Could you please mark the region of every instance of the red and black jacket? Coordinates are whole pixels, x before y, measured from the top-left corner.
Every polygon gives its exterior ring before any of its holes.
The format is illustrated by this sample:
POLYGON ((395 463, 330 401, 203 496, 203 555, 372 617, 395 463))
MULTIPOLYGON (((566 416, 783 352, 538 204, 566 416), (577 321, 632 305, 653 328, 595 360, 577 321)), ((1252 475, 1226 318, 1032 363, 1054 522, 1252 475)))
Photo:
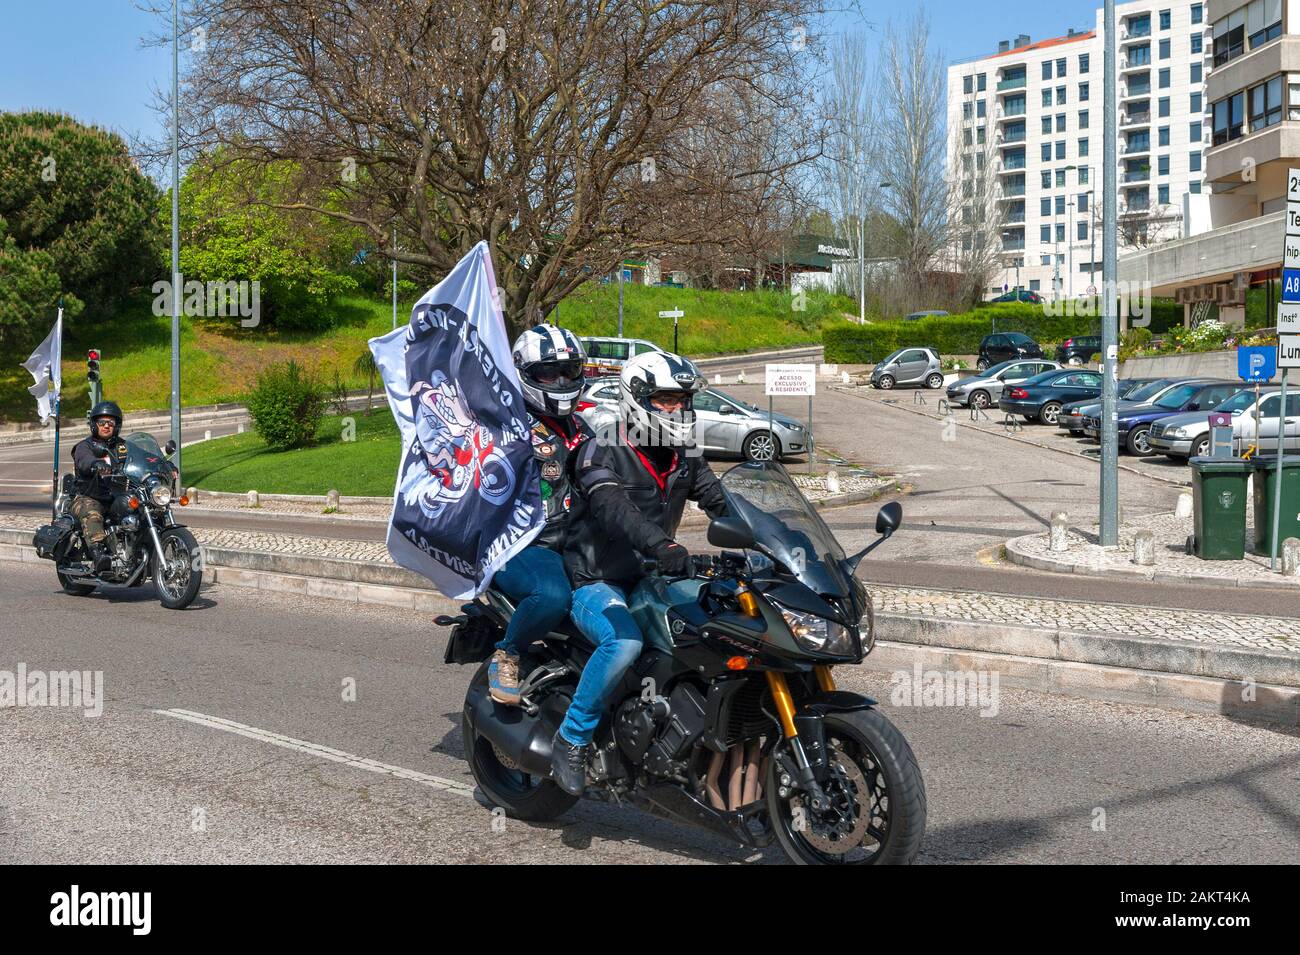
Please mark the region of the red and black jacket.
POLYGON ((721 485, 701 456, 677 450, 665 466, 656 464, 655 455, 628 444, 620 429, 615 442, 589 440, 579 450, 575 465, 576 495, 563 549, 566 568, 575 587, 599 581, 628 585, 643 576, 642 557, 651 556, 656 545, 674 538, 688 500, 696 501, 712 518, 724 515, 727 509, 721 485))

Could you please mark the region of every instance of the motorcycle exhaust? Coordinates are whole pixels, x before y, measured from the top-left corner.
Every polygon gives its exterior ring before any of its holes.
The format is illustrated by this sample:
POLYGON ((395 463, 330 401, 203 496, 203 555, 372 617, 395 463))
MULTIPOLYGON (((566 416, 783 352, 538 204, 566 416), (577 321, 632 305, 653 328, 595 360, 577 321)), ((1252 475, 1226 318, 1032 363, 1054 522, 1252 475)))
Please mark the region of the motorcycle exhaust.
POLYGON ((501 705, 491 698, 486 686, 470 686, 465 703, 466 713, 474 730, 486 738, 522 770, 532 775, 545 776, 550 774, 553 737, 558 726, 544 708, 535 716, 531 716, 521 707, 501 705))

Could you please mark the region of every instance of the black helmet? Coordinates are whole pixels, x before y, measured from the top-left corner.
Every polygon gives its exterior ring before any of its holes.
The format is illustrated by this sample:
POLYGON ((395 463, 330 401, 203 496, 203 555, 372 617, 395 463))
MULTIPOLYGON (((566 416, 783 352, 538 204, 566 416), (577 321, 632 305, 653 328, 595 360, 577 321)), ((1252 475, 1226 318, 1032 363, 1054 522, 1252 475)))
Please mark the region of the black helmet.
POLYGON ((114 401, 100 401, 89 411, 88 420, 92 433, 95 433, 95 420, 101 417, 110 417, 115 420, 114 437, 116 437, 122 425, 123 417, 121 409, 114 401))

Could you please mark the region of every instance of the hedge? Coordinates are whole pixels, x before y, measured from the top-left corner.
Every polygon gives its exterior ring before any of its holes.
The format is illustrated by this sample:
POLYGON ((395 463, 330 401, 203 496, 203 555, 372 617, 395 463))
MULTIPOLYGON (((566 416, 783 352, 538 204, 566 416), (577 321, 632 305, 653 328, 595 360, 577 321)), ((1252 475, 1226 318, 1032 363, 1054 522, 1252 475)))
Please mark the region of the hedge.
MULTIPOLYGON (((1058 342, 1068 337, 1100 334, 1100 318, 1095 315, 1055 315, 1046 313, 1043 306, 1024 303, 1007 303, 982 307, 972 312, 946 316, 932 316, 909 322, 899 321, 877 322, 865 325, 848 324, 829 326, 823 330, 824 361, 831 363, 875 363, 900 347, 932 346, 942 355, 977 354, 982 338, 994 332, 1021 332, 1040 342, 1058 342)), ((1171 300, 1155 300, 1151 303, 1150 330, 1158 332, 1182 322, 1182 307, 1171 300)))

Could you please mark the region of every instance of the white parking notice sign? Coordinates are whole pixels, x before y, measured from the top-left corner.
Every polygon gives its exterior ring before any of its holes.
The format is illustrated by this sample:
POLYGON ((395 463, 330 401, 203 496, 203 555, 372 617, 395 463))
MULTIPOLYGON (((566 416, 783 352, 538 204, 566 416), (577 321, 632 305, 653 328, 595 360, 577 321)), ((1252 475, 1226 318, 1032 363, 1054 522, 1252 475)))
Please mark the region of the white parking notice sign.
POLYGON ((816 366, 812 364, 766 364, 765 369, 765 396, 814 396, 816 392, 816 366))

